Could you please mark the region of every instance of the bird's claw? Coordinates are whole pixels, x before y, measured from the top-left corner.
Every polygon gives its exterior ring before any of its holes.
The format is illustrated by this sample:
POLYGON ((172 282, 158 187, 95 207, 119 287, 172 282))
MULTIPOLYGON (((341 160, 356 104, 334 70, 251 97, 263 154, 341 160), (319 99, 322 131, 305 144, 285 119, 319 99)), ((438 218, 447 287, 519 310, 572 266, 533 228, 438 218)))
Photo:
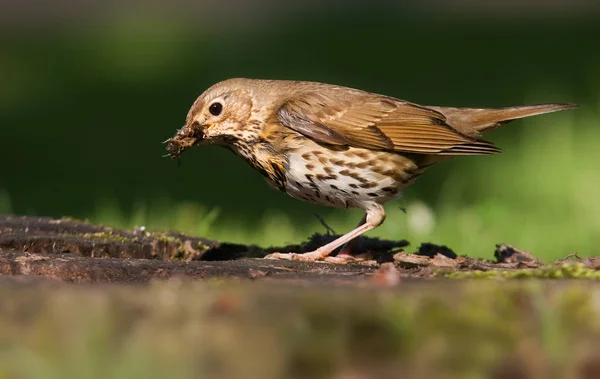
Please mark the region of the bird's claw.
POLYGON ((310 262, 323 261, 323 258, 307 253, 302 254, 296 253, 280 253, 276 252, 263 257, 266 259, 284 260, 297 261, 310 262))
POLYGON ((358 264, 370 266, 375 266, 378 264, 375 260, 362 257, 357 257, 346 254, 339 254, 336 256, 324 256, 315 252, 299 254, 301 253, 280 253, 276 252, 265 256, 264 259, 286 260, 308 262, 323 262, 335 264, 358 264))

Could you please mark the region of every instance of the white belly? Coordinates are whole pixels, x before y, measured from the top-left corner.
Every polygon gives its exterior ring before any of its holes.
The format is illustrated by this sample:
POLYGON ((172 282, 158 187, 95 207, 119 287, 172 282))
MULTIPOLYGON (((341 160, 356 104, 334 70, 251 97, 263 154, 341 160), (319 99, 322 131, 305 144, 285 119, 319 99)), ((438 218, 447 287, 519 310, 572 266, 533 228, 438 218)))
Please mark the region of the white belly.
POLYGON ((389 174, 405 166, 411 171, 417 170, 413 162, 401 155, 387 152, 379 152, 356 148, 350 148, 344 151, 332 151, 315 144, 302 150, 296 151, 289 156, 285 187, 287 192, 295 198, 318 204, 340 207, 364 207, 364 204, 375 202, 382 204, 400 196, 400 190, 411 182, 414 173, 408 173, 403 177, 389 174))

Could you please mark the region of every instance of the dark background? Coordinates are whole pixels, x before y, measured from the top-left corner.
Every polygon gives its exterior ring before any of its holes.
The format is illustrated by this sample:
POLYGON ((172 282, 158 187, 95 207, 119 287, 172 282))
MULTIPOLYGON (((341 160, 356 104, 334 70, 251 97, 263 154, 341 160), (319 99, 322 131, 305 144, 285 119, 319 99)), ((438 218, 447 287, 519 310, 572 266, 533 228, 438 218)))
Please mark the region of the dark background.
MULTIPOLYGON (((580 129, 597 128, 598 91, 600 68, 600 16, 593 2, 539 1, 520 6, 518 2, 350 2, 322 4, 316 1, 287 5, 267 0, 260 1, 184 2, 117 3, 65 2, 31 6, 15 1, 3 2, 0 15, 0 211, 22 214, 84 218, 128 227, 140 221, 149 227, 174 228, 223 237, 227 228, 252 230, 273 212, 285 215, 301 235, 320 230, 313 213, 351 218, 344 226, 358 222, 359 214, 348 215, 302 203, 267 188, 261 177, 236 156, 217 146, 191 150, 182 157, 181 166, 165 157, 163 141, 181 127, 189 107, 200 93, 219 80, 235 77, 312 80, 350 86, 426 104, 485 107, 547 102, 572 102, 584 105, 577 116, 588 121, 572 127, 576 136, 580 129), (196 209, 190 226, 180 220, 187 209, 196 209), (177 208, 179 222, 170 223, 165 212, 177 208), (198 227, 207 213, 211 216, 210 226, 198 227)), ((417 198, 437 212, 443 183, 460 182, 460 205, 469 206, 485 198, 490 188, 481 177, 494 174, 486 169, 485 158, 460 158, 430 170, 393 209, 417 198)), ((544 116, 536 126, 510 125, 489 138, 505 149, 504 160, 506 193, 511 193, 511 175, 518 176, 527 146, 522 145, 524 129, 528 131, 527 141, 542 141, 540 165, 555 165, 554 145, 543 143, 547 131, 542 124, 554 116, 544 116)), ((572 248, 595 246, 599 225, 587 225, 585 240, 572 248)), ((276 229, 272 235, 255 236, 251 242, 281 242, 276 229)), ((512 224, 519 223, 519 214, 510 214, 493 222, 512 224)), ((573 221, 571 216, 556 216, 566 229, 573 221)), ((489 235, 490 244, 513 235, 489 235)), ((589 153, 587 176, 598 174, 589 160, 589 153)), ((553 199, 545 199, 539 206, 551 208, 553 199)), ((554 185, 556 179, 546 184, 541 177, 539 187, 554 185)), ((400 230, 387 237, 404 238, 400 230)), ((231 239, 240 239, 239 234, 231 232, 231 239)))

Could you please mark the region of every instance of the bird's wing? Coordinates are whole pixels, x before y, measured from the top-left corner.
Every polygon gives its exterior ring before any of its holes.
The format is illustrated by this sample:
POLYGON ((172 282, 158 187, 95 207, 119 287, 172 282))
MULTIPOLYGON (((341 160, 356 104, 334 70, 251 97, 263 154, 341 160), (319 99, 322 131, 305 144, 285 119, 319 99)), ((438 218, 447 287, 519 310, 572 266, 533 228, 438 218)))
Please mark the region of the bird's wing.
POLYGON ((286 100, 278 109, 276 115, 283 125, 319 142, 334 145, 344 145, 372 149, 426 154, 461 155, 490 154, 500 150, 488 142, 468 137, 449 126, 444 115, 432 109, 392 98, 359 91, 347 91, 337 88, 330 90, 302 92, 286 100))

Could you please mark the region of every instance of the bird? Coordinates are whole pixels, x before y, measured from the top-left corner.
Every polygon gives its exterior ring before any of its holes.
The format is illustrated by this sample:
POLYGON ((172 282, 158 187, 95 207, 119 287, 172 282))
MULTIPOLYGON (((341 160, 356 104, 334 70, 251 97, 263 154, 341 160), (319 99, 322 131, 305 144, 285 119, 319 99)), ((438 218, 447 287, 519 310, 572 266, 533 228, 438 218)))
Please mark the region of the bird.
POLYGON ((302 261, 354 262, 355 258, 350 254, 353 241, 359 236, 380 226, 386 218, 384 203, 399 198, 402 190, 413 183, 428 167, 456 156, 493 154, 501 151, 493 143, 480 139, 483 134, 516 119, 574 108, 575 104, 561 103, 492 108, 467 108, 420 105, 393 97, 343 86, 309 81, 232 78, 217 83, 206 90, 195 100, 187 114, 185 125, 166 141, 167 156, 177 158, 190 147, 207 144, 220 145, 234 152, 262 174, 269 185, 297 199, 316 204, 341 208, 359 208, 366 212, 356 228, 311 252, 301 253, 273 253, 264 258, 302 261), (337 255, 330 255, 342 246, 337 255))

